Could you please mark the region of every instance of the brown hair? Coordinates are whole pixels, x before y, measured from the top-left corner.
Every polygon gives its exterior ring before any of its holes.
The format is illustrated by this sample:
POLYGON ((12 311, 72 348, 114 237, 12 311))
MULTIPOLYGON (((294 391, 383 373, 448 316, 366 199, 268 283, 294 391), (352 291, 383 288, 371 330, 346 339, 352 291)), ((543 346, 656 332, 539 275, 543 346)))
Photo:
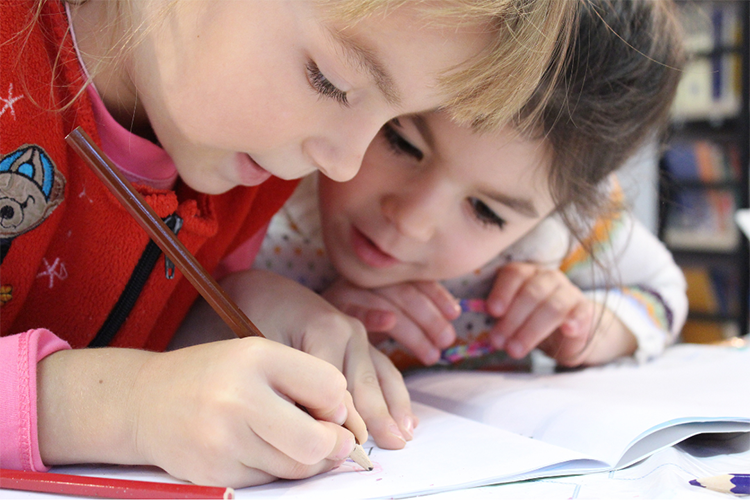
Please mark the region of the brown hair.
POLYGON ((545 139, 552 151, 552 162, 548 177, 552 196, 566 223, 577 237, 581 236, 577 225, 581 217, 590 221, 608 209, 606 202, 601 186, 602 182, 650 138, 663 136, 685 58, 681 29, 677 20, 675 4, 670 0, 587 0, 579 2, 577 34, 567 50, 564 74, 559 80, 546 77, 532 99, 531 114, 537 102, 546 102, 534 132, 545 139))

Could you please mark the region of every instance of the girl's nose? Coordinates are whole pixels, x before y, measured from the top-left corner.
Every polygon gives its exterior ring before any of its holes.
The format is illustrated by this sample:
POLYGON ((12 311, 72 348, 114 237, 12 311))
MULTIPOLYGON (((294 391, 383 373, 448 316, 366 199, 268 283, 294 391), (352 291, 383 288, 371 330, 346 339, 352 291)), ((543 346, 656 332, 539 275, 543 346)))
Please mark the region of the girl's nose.
POLYGON ((360 169, 365 153, 381 126, 380 122, 373 121, 369 125, 361 122, 344 127, 338 125, 336 133, 327 135, 322 134, 311 137, 303 142, 303 153, 314 165, 319 171, 331 179, 340 182, 347 181, 353 178, 360 169))
POLYGON ((407 190, 400 194, 391 194, 384 196, 381 200, 381 209, 385 218, 396 227, 399 232, 408 237, 421 242, 428 242, 434 235, 440 220, 444 218, 444 213, 442 209, 446 206, 445 202, 440 202, 434 193, 423 193, 431 190, 427 186, 420 190, 407 190))
POLYGON ((332 142, 323 138, 312 138, 305 141, 303 148, 303 153, 312 164, 323 174, 333 180, 340 182, 347 181, 354 177, 360 168, 364 153, 364 149, 360 152, 352 148, 343 148, 335 146, 332 142))

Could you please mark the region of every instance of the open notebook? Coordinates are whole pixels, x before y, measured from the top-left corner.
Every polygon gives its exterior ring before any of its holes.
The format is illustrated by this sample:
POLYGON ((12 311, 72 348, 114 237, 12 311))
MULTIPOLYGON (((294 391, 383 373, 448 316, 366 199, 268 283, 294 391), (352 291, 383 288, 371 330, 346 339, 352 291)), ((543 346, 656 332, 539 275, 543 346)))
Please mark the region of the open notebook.
MULTIPOLYGON (((474 372, 430 371, 409 376, 407 380, 420 421, 413 441, 402 451, 384 451, 369 443, 364 445, 376 467, 372 472, 363 472, 351 461, 333 471, 307 480, 279 482, 235 491, 238 498, 268 498, 283 497, 337 499, 397 498, 526 479, 606 471, 623 468, 696 434, 750 432, 750 349, 677 344, 659 359, 638 367, 631 361, 580 371, 546 375, 474 372)), ((53 469, 60 472, 166 481, 170 478, 156 468, 69 467, 53 469)))
POLYGON ((508 373, 430 371, 412 375, 406 380, 421 420, 413 440, 403 451, 387 451, 365 444, 376 467, 372 472, 352 472, 357 466, 346 462, 339 470, 306 481, 283 482, 237 491, 238 496, 319 496, 327 498, 397 498, 482 485, 543 477, 605 471, 623 468, 698 433, 750 432, 750 349, 677 344, 656 361, 637 367, 632 361, 579 371, 547 375, 508 373))

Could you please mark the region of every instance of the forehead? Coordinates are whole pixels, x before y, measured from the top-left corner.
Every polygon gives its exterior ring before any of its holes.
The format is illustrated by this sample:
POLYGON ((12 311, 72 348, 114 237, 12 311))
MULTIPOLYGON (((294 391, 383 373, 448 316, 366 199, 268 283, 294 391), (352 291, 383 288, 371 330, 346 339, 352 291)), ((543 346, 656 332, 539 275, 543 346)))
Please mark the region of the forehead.
POLYGON ((550 158, 547 143, 542 139, 532 138, 509 126, 490 131, 477 131, 467 126, 460 125, 451 120, 447 114, 442 112, 431 112, 415 118, 415 124, 427 141, 434 143, 433 148, 446 160, 451 159, 457 164, 471 160, 488 168, 494 167, 499 170, 534 170, 546 175, 548 170, 550 158), (506 163, 506 158, 514 160, 506 163))
POLYGON ((534 196, 535 199, 551 204, 548 176, 552 160, 551 150, 544 139, 532 139, 510 127, 504 127, 498 130, 477 132, 469 127, 456 125, 445 113, 434 112, 415 119, 415 125, 443 166, 455 176, 491 189, 501 190, 505 192, 516 191, 520 193, 507 193, 511 195, 534 196))
POLYGON ((450 99, 440 82, 449 74, 465 67, 491 43, 491 34, 478 23, 451 23, 445 20, 435 22, 426 17, 424 9, 415 6, 410 1, 390 8, 378 8, 359 18, 345 20, 324 14, 325 22, 332 38, 341 48, 341 55, 372 76, 390 102, 401 105, 403 112, 425 111, 437 107, 450 99), (411 102, 401 103, 400 96, 405 96, 411 102))

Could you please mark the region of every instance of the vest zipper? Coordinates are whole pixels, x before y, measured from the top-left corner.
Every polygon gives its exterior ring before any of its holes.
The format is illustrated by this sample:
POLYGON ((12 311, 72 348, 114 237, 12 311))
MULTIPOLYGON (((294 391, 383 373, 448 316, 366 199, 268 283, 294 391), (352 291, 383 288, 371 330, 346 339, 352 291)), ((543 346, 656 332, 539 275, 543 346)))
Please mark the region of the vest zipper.
MULTIPOLYGON (((104 323, 88 347, 101 347, 108 346, 128 317, 140 295, 162 252, 158 246, 153 240, 149 240, 124 289, 104 323)), ((172 214, 163 220, 176 235, 182 227, 183 221, 178 215, 172 214)), ((174 264, 165 256, 166 278, 171 279, 174 275, 174 264)))

